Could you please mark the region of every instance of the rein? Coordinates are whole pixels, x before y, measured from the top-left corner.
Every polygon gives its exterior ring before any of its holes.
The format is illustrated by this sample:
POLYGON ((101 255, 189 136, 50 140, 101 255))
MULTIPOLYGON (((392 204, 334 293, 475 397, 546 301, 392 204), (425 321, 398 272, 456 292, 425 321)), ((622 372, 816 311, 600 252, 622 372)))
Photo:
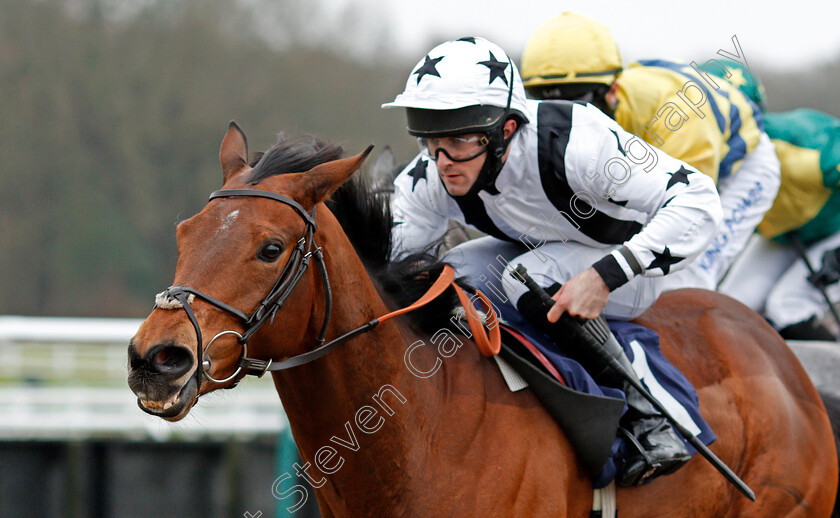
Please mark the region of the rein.
POLYGON ((499 353, 501 340, 497 317, 491 303, 484 294, 477 290, 475 296, 484 308, 490 328, 489 336, 477 316, 470 311, 472 303, 464 290, 454 282, 454 269, 446 264, 441 275, 423 296, 411 305, 374 319, 326 343, 324 338, 330 319, 332 307, 332 294, 321 248, 315 243, 314 234, 317 228, 314 206, 310 214, 293 199, 268 191, 240 189, 215 191, 210 196, 208 202, 222 197, 264 197, 289 205, 297 211, 307 225, 307 231, 297 242, 291 256, 271 290, 250 316, 227 304, 195 289, 185 286, 172 286, 156 296, 156 307, 163 309, 183 308, 194 328, 197 338, 197 366, 195 376, 199 387, 202 375, 212 382, 223 383, 233 380, 241 373, 261 377, 267 372, 287 369, 308 363, 320 358, 342 343, 373 329, 381 323, 426 305, 452 286, 465 310, 470 330, 482 355, 489 357, 499 353), (306 271, 313 256, 317 265, 324 289, 325 303, 325 316, 313 350, 279 361, 248 358, 248 341, 266 322, 271 321, 291 294, 306 271), (195 298, 199 298, 222 310, 238 317, 245 325, 245 333, 229 330, 219 332, 204 348, 200 326, 191 305, 195 298), (217 338, 227 335, 235 335, 242 346, 242 351, 236 371, 225 379, 215 379, 209 374, 212 364, 206 353, 217 338), (180 305, 171 303, 176 300, 180 305))

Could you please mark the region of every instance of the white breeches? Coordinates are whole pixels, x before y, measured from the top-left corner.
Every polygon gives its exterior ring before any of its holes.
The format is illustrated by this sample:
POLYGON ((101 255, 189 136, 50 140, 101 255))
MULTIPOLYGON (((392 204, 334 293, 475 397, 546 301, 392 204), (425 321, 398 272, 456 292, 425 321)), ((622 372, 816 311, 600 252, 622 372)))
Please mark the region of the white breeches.
POLYGON ((774 146, 766 134, 762 134, 760 142, 756 149, 745 158, 735 174, 719 181, 718 188, 724 215, 724 221, 718 234, 706 250, 684 269, 673 274, 666 276, 665 291, 682 288, 700 288, 715 290, 737 256, 742 252, 754 230, 772 205, 780 185, 780 165, 775 153, 774 146))
MULTIPOLYGON (((721 285, 720 291, 739 300, 758 312, 763 314, 779 329, 807 320, 814 316, 821 318, 828 308, 824 297, 808 280, 809 270, 792 246, 786 246, 755 234, 743 255, 738 260, 721 285)), ((840 246, 840 231, 808 247, 807 256, 812 267, 816 270, 820 269, 823 252, 840 246)), ((836 284, 828 287, 827 292, 832 301, 840 299, 840 285, 836 284)))

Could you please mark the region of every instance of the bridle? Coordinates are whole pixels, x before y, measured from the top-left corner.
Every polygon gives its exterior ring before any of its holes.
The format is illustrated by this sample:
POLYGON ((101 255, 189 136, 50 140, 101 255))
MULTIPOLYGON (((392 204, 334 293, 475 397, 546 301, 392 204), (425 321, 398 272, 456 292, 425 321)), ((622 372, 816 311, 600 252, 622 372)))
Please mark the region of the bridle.
POLYGON ((314 234, 317 229, 315 218, 315 206, 309 213, 294 199, 268 191, 244 189, 214 191, 207 202, 218 198, 235 197, 258 197, 271 199, 289 205, 301 216, 307 227, 303 235, 297 241, 290 257, 274 285, 250 316, 238 309, 198 290, 183 285, 170 287, 161 294, 165 300, 177 300, 185 311, 195 331, 197 339, 197 366, 195 375, 200 387, 201 375, 216 383, 225 383, 238 377, 241 372, 261 376, 270 370, 280 370, 309 362, 324 354, 324 338, 330 319, 332 307, 332 295, 321 249, 315 242, 314 234), (315 340, 316 348, 310 352, 290 358, 282 362, 275 362, 247 357, 247 345, 251 337, 267 322, 271 321, 294 290, 308 268, 313 257, 318 268, 325 294, 325 314, 319 334, 315 340), (219 332, 204 348, 201 329, 190 302, 190 294, 224 311, 233 314, 244 323, 245 331, 241 333, 231 330, 219 332), (219 336, 235 335, 243 349, 236 371, 225 379, 215 379, 209 373, 212 366, 206 353, 219 336))
MULTIPOLYGON (((454 282, 454 269, 446 264, 440 276, 424 295, 413 304, 374 319, 326 343, 324 338, 330 319, 332 308, 332 294, 321 248, 315 242, 314 234, 317 229, 315 218, 315 206, 309 213, 297 202, 283 195, 261 190, 234 189, 211 192, 208 202, 218 198, 231 197, 258 197, 272 199, 292 207, 302 218, 308 227, 303 236, 298 240, 290 257, 273 287, 250 316, 223 302, 198 290, 183 285, 170 287, 158 296, 164 301, 168 301, 164 309, 183 308, 195 330, 197 341, 197 364, 194 376, 200 389, 202 375, 212 382, 223 383, 236 379, 240 374, 262 376, 269 371, 279 371, 308 363, 322 357, 337 346, 358 335, 371 330, 382 322, 424 306, 452 285, 465 309, 472 303, 462 288, 454 282), (265 323, 271 321, 291 294, 306 271, 313 256, 318 268, 324 290, 325 304, 325 315, 320 331, 315 341, 316 347, 308 352, 293 356, 281 361, 265 360, 248 357, 248 341, 265 323), (234 315, 244 322, 245 331, 241 333, 231 330, 220 331, 204 348, 200 326, 191 305, 190 296, 204 300, 217 308, 234 315), (225 379, 215 379, 209 373, 212 365, 206 353, 217 338, 226 335, 235 335, 243 348, 236 371, 225 379), (173 300, 179 304, 172 305, 173 300)), ((498 325, 491 326, 489 337, 479 320, 466 310, 468 324, 481 353, 486 356, 498 354, 500 346, 500 334, 498 325)), ((476 290, 476 295, 493 323, 497 318, 490 302, 480 291, 476 290)))

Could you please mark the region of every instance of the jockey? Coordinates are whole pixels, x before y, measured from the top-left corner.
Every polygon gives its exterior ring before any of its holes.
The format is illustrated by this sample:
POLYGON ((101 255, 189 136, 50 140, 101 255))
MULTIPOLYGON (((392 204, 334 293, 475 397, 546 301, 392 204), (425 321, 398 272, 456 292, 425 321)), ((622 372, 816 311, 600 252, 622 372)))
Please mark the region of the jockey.
MULTIPOLYGON (((807 265, 789 247, 793 233, 806 248, 809 261, 817 269, 822 260, 826 275, 836 278, 839 274, 840 246, 840 120, 824 113, 810 109, 799 109, 789 112, 765 114, 765 130, 775 145, 776 153, 781 164, 781 186, 772 207, 765 215, 757 230, 762 237, 755 246, 756 253, 744 258, 749 264, 722 284, 721 290, 765 315, 786 339, 835 341, 835 335, 820 322, 828 306, 817 287, 809 282, 807 265)), ((740 64, 730 60, 720 60, 726 70, 709 70, 715 75, 728 80, 738 87, 763 109, 764 89, 760 81, 740 64)), ((828 287, 828 295, 835 301, 840 294, 837 284, 828 287)))
POLYGON ((707 80, 687 64, 662 60, 641 61, 624 68, 618 48, 609 30, 598 22, 574 13, 563 13, 538 28, 528 42, 522 57, 522 72, 525 89, 535 99, 562 99, 590 102, 617 121, 624 129, 676 158, 686 162, 716 181, 724 213, 724 223, 714 241, 694 263, 666 281, 667 289, 694 287, 715 290, 736 256, 742 251, 755 228, 771 205, 779 186, 779 165, 768 137, 763 131, 761 114, 738 89, 720 80, 720 89, 710 88, 707 80))
MULTIPOLYGON (((558 320, 563 311, 580 318, 596 318, 599 314, 626 319, 637 317, 657 300, 666 274, 679 270, 704 250, 717 231, 723 216, 712 179, 634 137, 593 107, 576 103, 527 101, 518 70, 503 49, 480 37, 445 42, 434 48, 411 70, 404 91, 383 108, 400 107, 406 109, 408 133, 418 138, 420 152, 396 178, 393 202, 395 257, 426 249, 443 236, 451 219, 488 234, 451 249, 444 258, 476 286, 486 287, 495 302, 513 304, 529 321, 560 344, 569 344, 569 331, 558 320), (546 313, 537 297, 516 280, 511 268, 520 263, 552 294, 556 304, 546 313)), ((688 452, 670 424, 628 384, 624 387, 629 407, 622 421, 640 450, 625 463, 617 482, 627 485, 644 483, 654 475, 672 472, 689 460, 688 452)), ((595 358, 577 358, 598 381, 606 376, 605 365, 595 358)), ((613 336, 602 346, 626 365, 630 363, 613 336)))

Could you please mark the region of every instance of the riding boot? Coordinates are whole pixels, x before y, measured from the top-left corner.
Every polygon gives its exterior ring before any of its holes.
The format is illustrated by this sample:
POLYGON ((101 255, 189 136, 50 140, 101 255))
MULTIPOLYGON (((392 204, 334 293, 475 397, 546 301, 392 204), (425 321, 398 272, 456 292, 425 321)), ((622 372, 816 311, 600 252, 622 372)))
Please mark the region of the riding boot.
MULTIPOLYGON (((641 485, 660 475, 672 473, 687 462, 691 457, 683 441, 673 427, 661 413, 625 379, 615 372, 594 348, 599 348, 624 367, 625 371, 641 383, 624 351, 602 318, 585 322, 581 325, 570 325, 562 322, 550 323, 546 318, 548 309, 544 306, 535 293, 527 292, 518 300, 517 307, 530 323, 549 336, 564 354, 579 362, 593 377, 598 383, 622 389, 625 393, 628 408, 621 420, 620 431, 636 452, 626 455, 617 478, 618 484, 626 486, 641 485)), ((546 291, 550 293, 556 292, 560 285, 556 285, 546 291)))

